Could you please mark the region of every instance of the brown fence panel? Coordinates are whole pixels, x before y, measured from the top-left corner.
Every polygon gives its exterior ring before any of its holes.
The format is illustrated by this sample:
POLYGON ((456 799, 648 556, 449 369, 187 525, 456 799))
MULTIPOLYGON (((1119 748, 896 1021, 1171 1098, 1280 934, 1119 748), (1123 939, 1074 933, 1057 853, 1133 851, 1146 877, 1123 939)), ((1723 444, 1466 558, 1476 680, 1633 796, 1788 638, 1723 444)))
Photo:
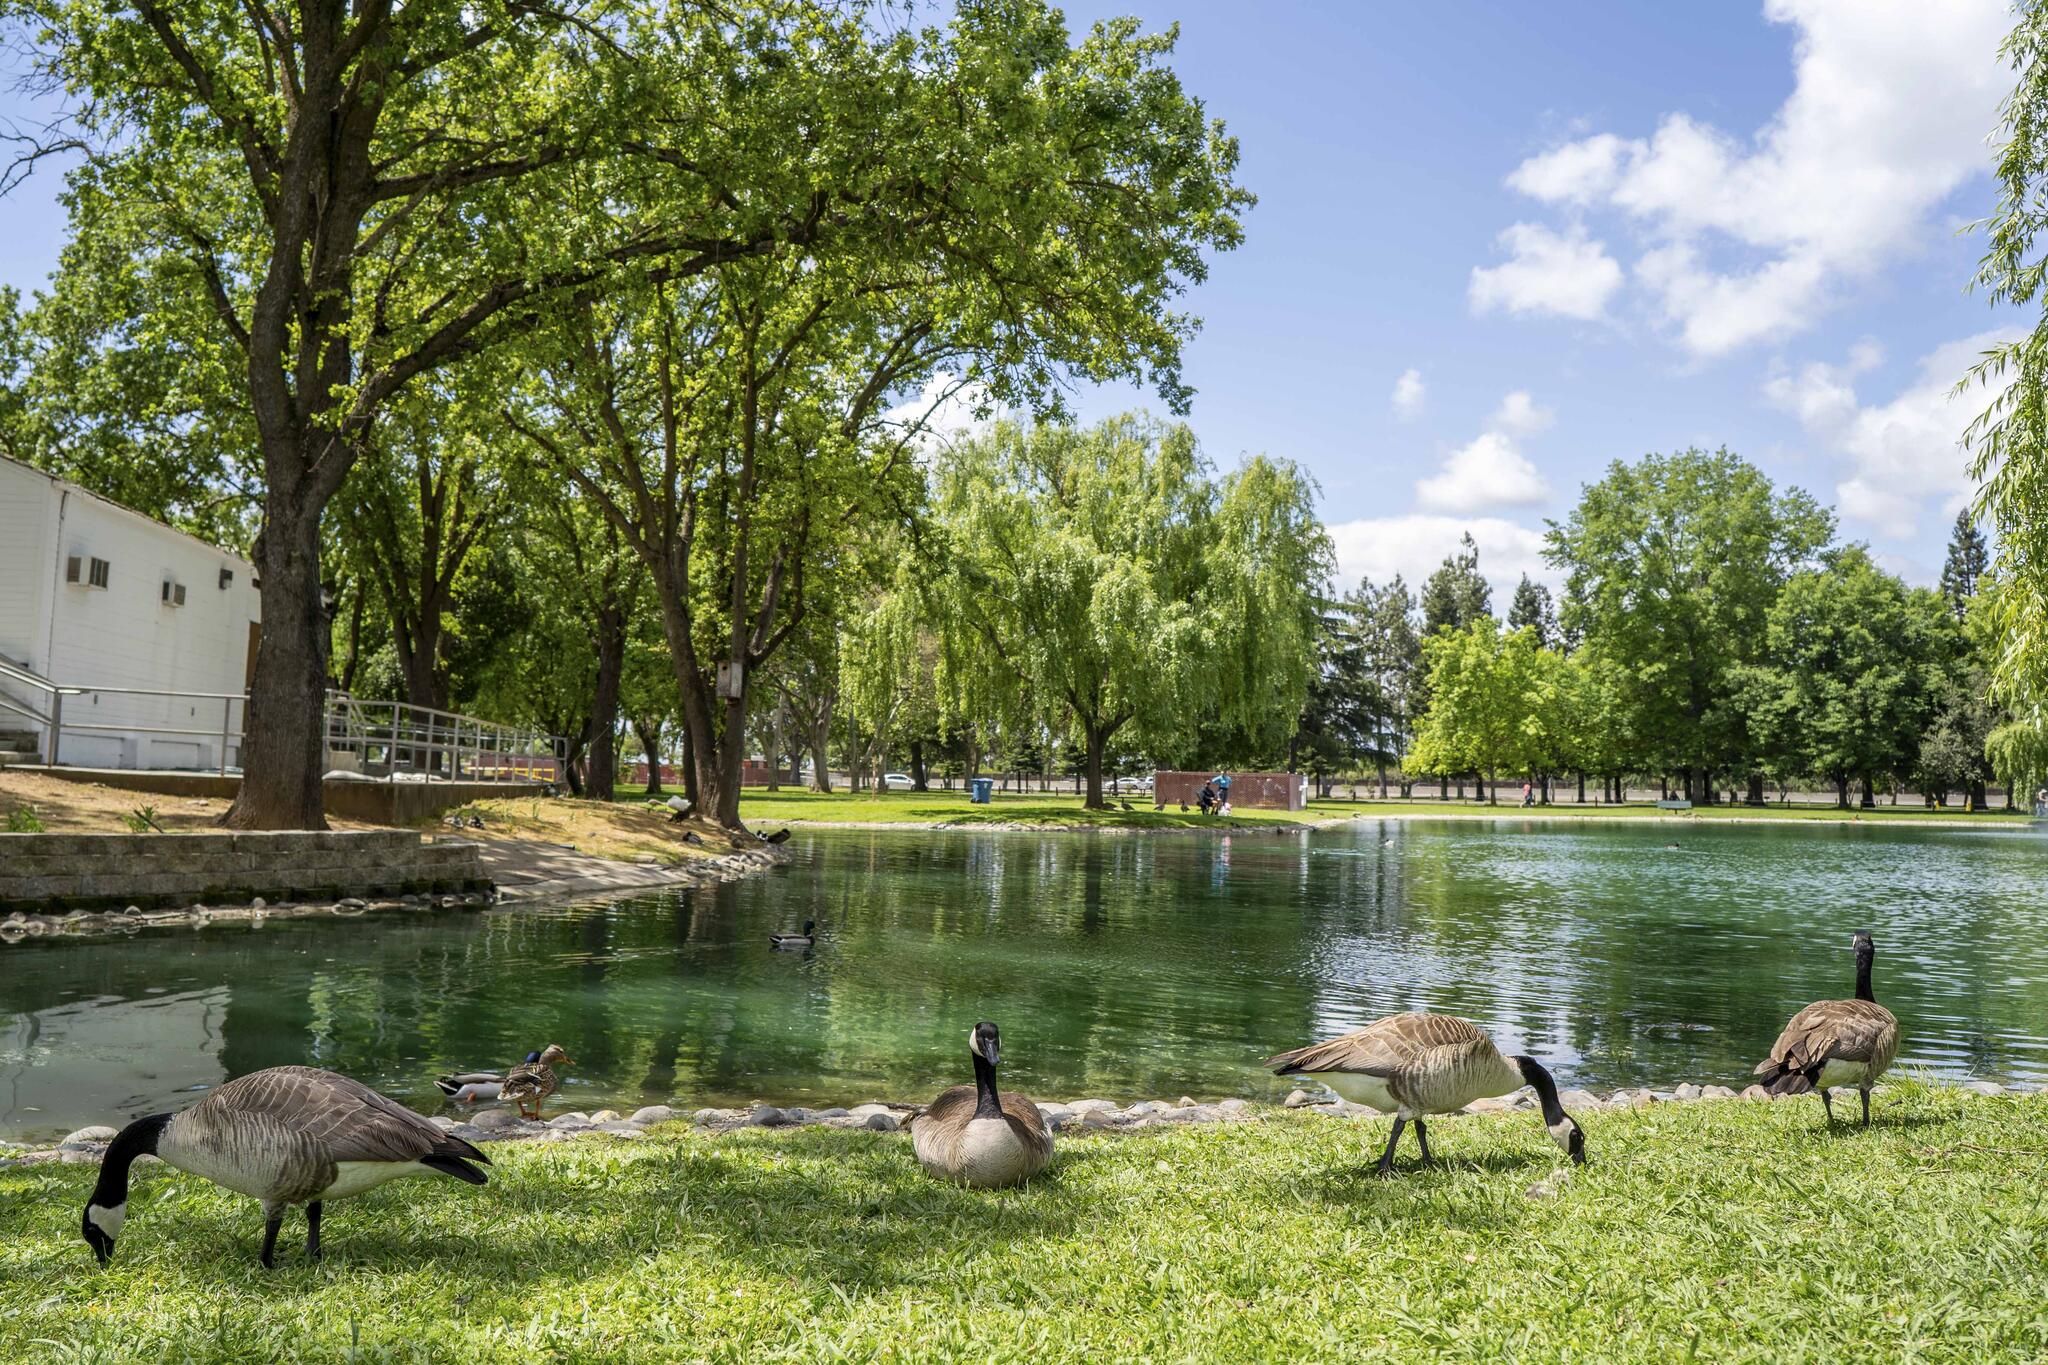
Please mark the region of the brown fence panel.
MULTIPOLYGON (((1299 775, 1281 772, 1252 773, 1230 772, 1229 798, 1234 807, 1277 809, 1294 811, 1304 809, 1306 802, 1305 782, 1299 775)), ((1153 799, 1162 807, 1176 807, 1183 802, 1191 808, 1196 807, 1202 786, 1219 774, 1214 769, 1196 772, 1155 772, 1153 799)))

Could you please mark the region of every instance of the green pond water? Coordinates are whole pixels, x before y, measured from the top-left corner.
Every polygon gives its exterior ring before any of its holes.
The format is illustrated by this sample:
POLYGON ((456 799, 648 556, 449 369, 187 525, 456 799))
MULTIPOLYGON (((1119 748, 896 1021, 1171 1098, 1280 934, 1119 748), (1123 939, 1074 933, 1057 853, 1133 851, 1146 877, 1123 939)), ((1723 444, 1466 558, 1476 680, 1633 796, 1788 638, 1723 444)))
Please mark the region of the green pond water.
POLYGON ((612 902, 148 932, 109 941, 30 940, 0 951, 0 1137, 30 1139, 180 1106, 209 1085, 270 1064, 307 1063, 340 1070, 433 1113, 439 1071, 499 1065, 555 1041, 577 1060, 550 1112, 659 1102, 824 1104, 923 1097, 967 1075, 963 1041, 978 1018, 1002 1025, 1006 1081, 1044 1098, 1277 1097, 1292 1087, 1257 1068, 1262 1056, 1404 1009, 1462 1013, 1552 1066, 1568 1084, 1741 1083, 1794 1008, 1852 990, 1851 931, 1868 926, 1878 940, 1877 993, 1904 1025, 1903 1065, 1943 1076, 2048 1081, 2048 837, 2033 832, 1794 826, 1501 821, 1360 822, 1312 834, 1087 835, 842 831, 797 835, 790 866, 733 885, 612 902), (808 955, 770 951, 767 933, 818 919, 825 937, 808 955))

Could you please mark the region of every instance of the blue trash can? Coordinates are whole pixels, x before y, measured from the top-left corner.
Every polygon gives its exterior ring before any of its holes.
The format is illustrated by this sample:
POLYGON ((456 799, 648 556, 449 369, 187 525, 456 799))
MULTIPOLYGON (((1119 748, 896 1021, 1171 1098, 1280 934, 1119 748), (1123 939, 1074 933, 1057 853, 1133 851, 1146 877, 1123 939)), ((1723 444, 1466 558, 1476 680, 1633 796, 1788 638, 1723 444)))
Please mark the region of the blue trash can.
POLYGON ((970 803, 975 804, 990 804, 993 790, 993 779, 984 777, 970 779, 970 803))

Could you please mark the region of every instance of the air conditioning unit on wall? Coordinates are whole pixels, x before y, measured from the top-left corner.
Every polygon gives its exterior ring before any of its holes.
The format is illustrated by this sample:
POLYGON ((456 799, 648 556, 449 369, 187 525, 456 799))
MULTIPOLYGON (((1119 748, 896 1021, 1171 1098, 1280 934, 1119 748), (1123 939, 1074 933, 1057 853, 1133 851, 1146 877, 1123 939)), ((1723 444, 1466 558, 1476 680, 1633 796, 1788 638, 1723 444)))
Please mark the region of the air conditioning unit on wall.
POLYGON ((161 601, 163 605, 174 607, 183 607, 186 601, 186 586, 165 578, 161 585, 161 601))
POLYGON ((99 589, 107 589, 110 573, 109 561, 93 557, 73 555, 66 558, 65 582, 69 584, 81 584, 99 589))

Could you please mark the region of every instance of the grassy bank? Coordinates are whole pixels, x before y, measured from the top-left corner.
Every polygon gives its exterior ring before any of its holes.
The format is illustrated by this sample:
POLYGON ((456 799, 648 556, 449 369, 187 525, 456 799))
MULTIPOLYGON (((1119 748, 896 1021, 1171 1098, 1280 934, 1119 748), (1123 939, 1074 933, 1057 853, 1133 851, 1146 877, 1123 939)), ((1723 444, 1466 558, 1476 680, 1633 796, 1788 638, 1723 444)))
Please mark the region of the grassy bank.
POLYGON ((1343 812, 1328 813, 1235 809, 1229 820, 1202 816, 1198 811, 1153 810, 1150 796, 1138 794, 1110 798, 1112 810, 1088 811, 1072 794, 995 794, 988 805, 972 805, 964 791, 831 793, 822 794, 793 789, 772 792, 750 789, 742 797, 741 814, 752 828, 765 828, 784 823, 947 825, 952 826, 1022 825, 1055 828, 1222 828, 1294 824, 1307 820, 1342 818, 1343 812), (1119 799, 1134 807, 1128 812, 1114 807, 1119 799))
MULTIPOLYGON (((1366 818, 1637 819, 1735 821, 1772 820, 1837 822, 2026 823, 2027 814, 1994 811, 1930 810, 1918 805, 1843 811, 1831 805, 1704 806, 1687 812, 1661 811, 1652 803, 1580 806, 1569 801, 1524 809, 1509 801, 1494 806, 1470 801, 1313 801, 1303 813, 1235 808, 1229 822, 1175 809, 1153 811, 1149 796, 1125 796, 1134 811, 1087 812, 1071 794, 996 794, 988 806, 974 806, 961 791, 819 794, 790 788, 773 793, 750 788, 742 798, 742 817, 755 829, 793 822, 857 825, 944 825, 949 826, 1026 825, 1053 828, 1197 828, 1266 826, 1366 818)), ((620 799, 645 799, 637 789, 619 788, 620 799)))
POLYGON ((160 1167, 140 1175, 115 1264, 96 1271, 76 1229, 92 1168, 45 1166, 0 1172, 0 1359, 391 1360, 1235 1359, 2040 1360, 2048 1350, 2048 1246, 2041 1188, 2048 1100, 1979 1097, 1906 1085, 1881 1098, 1876 1127, 1823 1132, 1817 1102, 1673 1104, 1585 1116, 1592 1163, 1559 1182, 1560 1158, 1530 1114, 1446 1119, 1432 1130, 1440 1168, 1379 1181, 1366 1174, 1386 1124, 1284 1113, 1250 1124, 1064 1138, 1052 1174, 1020 1192, 976 1194, 938 1186, 915 1172, 904 1136, 810 1130, 503 1148, 489 1188, 400 1184, 330 1208, 324 1265, 301 1260, 302 1221, 288 1220, 279 1271, 254 1264, 260 1217, 252 1204, 160 1167))

